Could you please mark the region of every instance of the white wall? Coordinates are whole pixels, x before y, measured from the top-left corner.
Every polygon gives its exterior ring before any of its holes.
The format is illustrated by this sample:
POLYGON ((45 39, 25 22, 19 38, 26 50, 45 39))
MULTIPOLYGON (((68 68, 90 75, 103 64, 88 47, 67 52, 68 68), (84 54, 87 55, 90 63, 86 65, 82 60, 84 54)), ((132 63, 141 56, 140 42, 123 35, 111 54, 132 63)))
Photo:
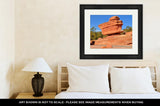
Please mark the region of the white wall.
POLYGON ((14 66, 13 67, 14 59, 14 0, 0 0, 0 98, 8 98, 13 94, 10 94, 11 84, 10 82, 13 74, 13 70, 14 66))
POLYGON ((66 63, 66 62, 82 64, 97 63, 107 63, 117 61, 123 62, 134 61, 138 61, 140 60, 80 60, 79 57, 79 4, 139 4, 143 4, 144 8, 143 21, 143 45, 144 59, 140 61, 152 61, 159 62, 160 56, 160 38, 159 34, 160 16, 159 12, 160 8, 159 6, 160 2, 159 0, 100 0, 16 0, 15 6, 15 32, 16 30, 15 37, 15 67, 16 71, 15 73, 15 77, 12 83, 15 85, 11 91, 13 94, 17 94, 19 92, 32 92, 31 83, 31 79, 34 73, 21 72, 21 69, 31 60, 37 57, 42 57, 46 60, 53 70, 55 72, 52 74, 42 74, 45 78, 45 86, 44 91, 56 91, 56 74, 57 64, 62 63, 66 63))

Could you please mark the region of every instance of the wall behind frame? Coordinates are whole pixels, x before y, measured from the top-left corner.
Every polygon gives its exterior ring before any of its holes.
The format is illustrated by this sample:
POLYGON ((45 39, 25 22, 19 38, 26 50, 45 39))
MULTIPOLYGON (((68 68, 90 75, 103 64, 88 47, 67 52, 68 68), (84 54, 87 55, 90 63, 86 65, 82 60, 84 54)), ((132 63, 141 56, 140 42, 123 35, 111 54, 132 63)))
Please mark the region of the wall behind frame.
POLYGON ((28 62, 37 57, 43 57, 51 67, 54 73, 50 74, 42 74, 45 78, 45 84, 44 91, 56 91, 56 79, 57 81, 56 74, 57 64, 62 64, 68 62, 72 63, 85 64, 98 63, 96 64, 107 63, 117 61, 125 62, 132 61, 156 61, 159 65, 160 53, 160 44, 159 40, 160 38, 159 34, 160 16, 159 12, 160 8, 159 6, 160 2, 159 0, 154 0, 154 2, 149 0, 136 0, 132 1, 128 0, 15 0, 15 60, 15 77, 13 81, 14 86, 11 90, 12 94, 16 94, 19 92, 32 92, 31 81, 31 77, 32 79, 34 73, 22 72, 21 70, 28 62), (79 57, 79 4, 143 4, 143 35, 143 54, 144 52, 143 60, 80 60, 79 57))

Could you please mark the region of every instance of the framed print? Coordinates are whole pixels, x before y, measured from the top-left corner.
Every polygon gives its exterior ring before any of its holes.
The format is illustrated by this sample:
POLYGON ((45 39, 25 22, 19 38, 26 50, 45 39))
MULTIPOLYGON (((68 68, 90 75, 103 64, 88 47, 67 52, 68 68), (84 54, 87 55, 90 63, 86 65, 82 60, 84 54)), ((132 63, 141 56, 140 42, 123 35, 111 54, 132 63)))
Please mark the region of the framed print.
POLYGON ((82 4, 84 5, 80 5, 80 59, 143 59, 143 5, 138 4, 132 5, 88 5, 82 4))

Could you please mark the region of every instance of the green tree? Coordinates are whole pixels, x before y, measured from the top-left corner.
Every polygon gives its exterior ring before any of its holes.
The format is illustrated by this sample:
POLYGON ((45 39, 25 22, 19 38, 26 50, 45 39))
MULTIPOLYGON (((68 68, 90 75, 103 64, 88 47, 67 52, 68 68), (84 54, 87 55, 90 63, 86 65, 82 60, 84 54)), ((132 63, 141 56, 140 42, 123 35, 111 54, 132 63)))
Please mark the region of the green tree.
POLYGON ((107 35, 103 35, 101 31, 97 32, 95 27, 92 27, 90 30, 90 40, 97 40, 99 38, 103 38, 109 36, 107 35))
POLYGON ((90 40, 96 40, 97 39, 96 32, 96 28, 94 27, 93 26, 90 30, 90 40))
POLYGON ((122 29, 126 32, 131 32, 132 31, 132 27, 128 26, 127 25, 125 29, 122 29))
POLYGON ((93 26, 90 30, 90 31, 95 32, 96 30, 95 26, 94 28, 93 26))

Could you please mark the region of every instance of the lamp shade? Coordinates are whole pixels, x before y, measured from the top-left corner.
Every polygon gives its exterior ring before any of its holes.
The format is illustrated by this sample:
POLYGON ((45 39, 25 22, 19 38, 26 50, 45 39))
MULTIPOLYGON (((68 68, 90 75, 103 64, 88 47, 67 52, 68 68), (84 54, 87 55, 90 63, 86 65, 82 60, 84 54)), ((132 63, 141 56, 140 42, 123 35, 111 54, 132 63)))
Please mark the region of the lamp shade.
POLYGON ((37 58, 35 59, 25 66, 22 70, 23 71, 37 72, 43 72, 48 73, 52 73, 52 71, 48 64, 47 64, 43 58, 37 58))

